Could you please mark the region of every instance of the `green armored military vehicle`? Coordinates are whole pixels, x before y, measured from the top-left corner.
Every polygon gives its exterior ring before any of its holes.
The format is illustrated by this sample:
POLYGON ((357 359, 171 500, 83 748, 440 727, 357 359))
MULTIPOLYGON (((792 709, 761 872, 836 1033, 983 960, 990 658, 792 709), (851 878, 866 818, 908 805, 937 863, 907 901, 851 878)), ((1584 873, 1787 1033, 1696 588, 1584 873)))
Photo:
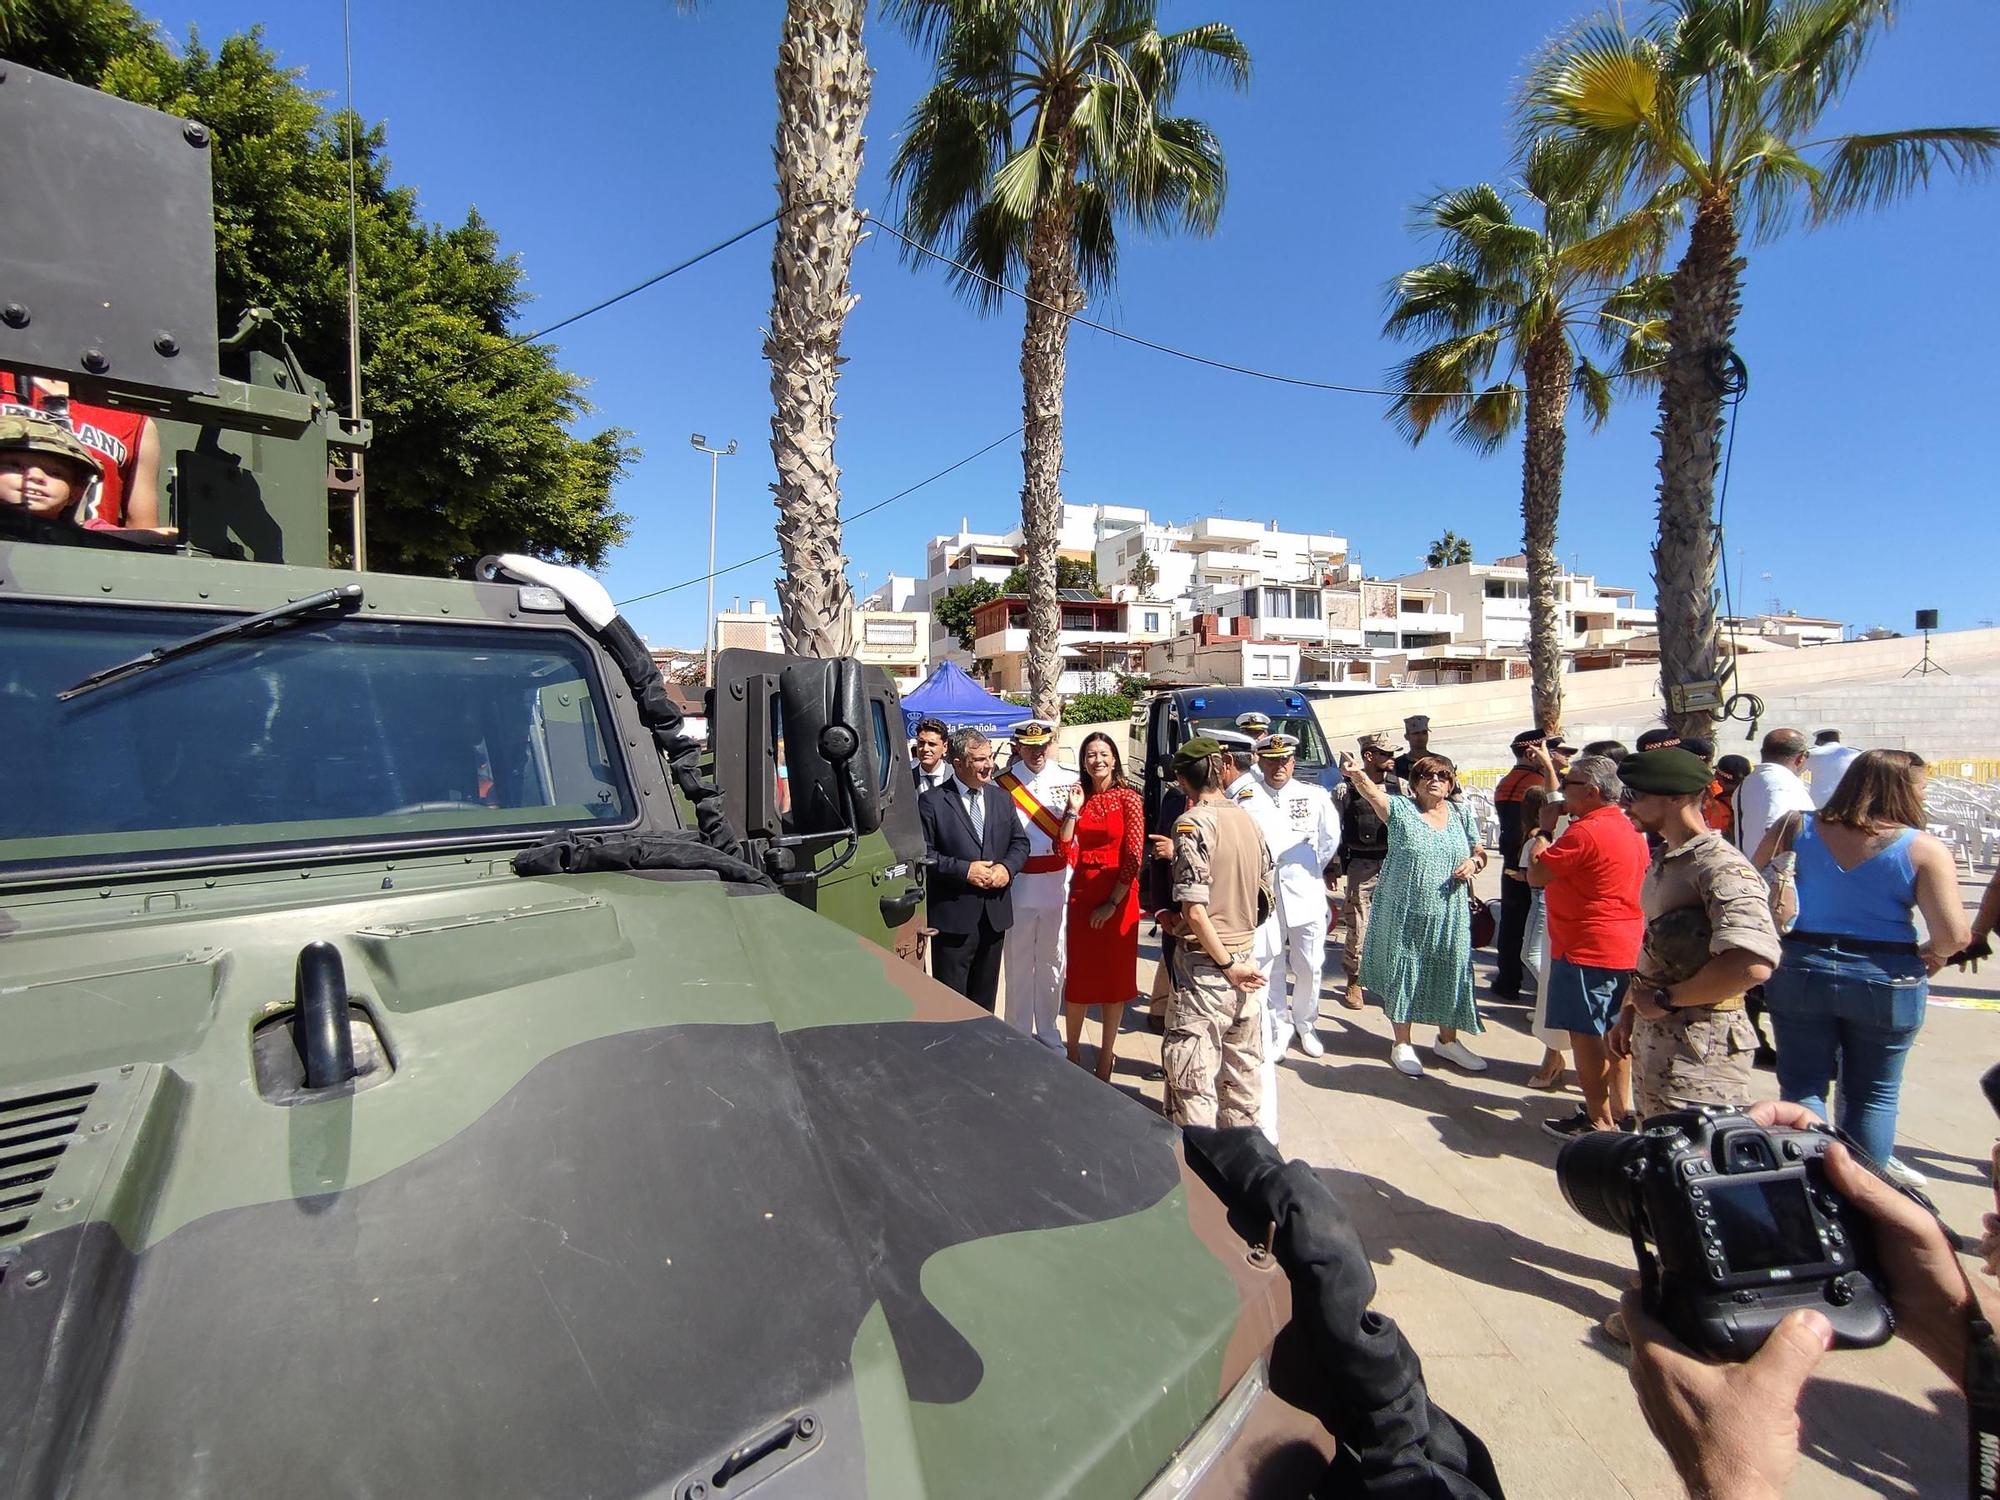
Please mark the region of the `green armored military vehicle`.
MULTIPOLYGON (((1242 1494, 1325 1430, 1270 1390, 1267 1359, 1290 1310, 1286 1282, 1186 1167, 1172 1126, 939 987, 892 950, 922 892, 895 690, 851 663, 724 656, 701 763, 637 638, 590 579, 523 558, 490 559, 476 582, 409 578, 299 565, 314 532, 271 475, 325 465, 281 446, 355 440, 296 370, 279 385, 202 347, 206 280, 90 263, 75 236, 30 255, 17 236, 30 211, 1 226, 0 365, 68 379, 80 400, 143 406, 167 426, 173 521, 208 557, 0 516, 0 1114, 0 1496, 894 1496, 1242 1494)), ((66 176, 206 193, 202 143, 186 124, 11 67, 0 85, 0 142, 62 138, 66 176)), ((199 254, 200 216, 159 214, 154 256, 199 254)))

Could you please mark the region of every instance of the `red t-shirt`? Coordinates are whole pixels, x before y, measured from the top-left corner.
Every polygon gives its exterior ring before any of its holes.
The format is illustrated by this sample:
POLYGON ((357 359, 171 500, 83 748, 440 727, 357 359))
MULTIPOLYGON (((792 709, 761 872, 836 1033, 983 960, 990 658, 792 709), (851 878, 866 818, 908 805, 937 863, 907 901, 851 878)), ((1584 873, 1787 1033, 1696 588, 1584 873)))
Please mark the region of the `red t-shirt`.
MULTIPOLYGON (((78 502, 72 516, 77 525, 99 522, 107 528, 125 525, 125 496, 135 476, 141 440, 148 418, 143 414, 71 400, 68 404, 69 426, 76 437, 97 456, 100 478, 78 502)), ((28 379, 16 377, 11 371, 0 370, 0 415, 46 415, 47 398, 36 392, 28 379)))
POLYGON ((1646 840, 1618 807, 1604 806, 1573 820, 1556 842, 1540 851, 1536 859, 1554 879, 1543 891, 1551 955, 1580 966, 1627 970, 1635 968, 1646 926, 1639 893, 1650 861, 1646 840))

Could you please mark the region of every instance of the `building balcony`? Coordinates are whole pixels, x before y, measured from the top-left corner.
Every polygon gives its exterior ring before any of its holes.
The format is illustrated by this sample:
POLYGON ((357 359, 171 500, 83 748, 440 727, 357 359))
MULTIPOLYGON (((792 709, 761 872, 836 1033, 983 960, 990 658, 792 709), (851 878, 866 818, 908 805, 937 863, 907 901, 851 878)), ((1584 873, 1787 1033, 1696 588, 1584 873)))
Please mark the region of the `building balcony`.
POLYGON ((1263 574, 1269 560, 1263 558, 1256 550, 1230 551, 1210 549, 1194 553, 1194 564, 1197 570, 1206 574, 1239 576, 1263 574))
POLYGON ((1440 633, 1459 634, 1464 630, 1464 618, 1462 614, 1430 611, 1399 612, 1395 619, 1398 630, 1428 633, 1440 633))

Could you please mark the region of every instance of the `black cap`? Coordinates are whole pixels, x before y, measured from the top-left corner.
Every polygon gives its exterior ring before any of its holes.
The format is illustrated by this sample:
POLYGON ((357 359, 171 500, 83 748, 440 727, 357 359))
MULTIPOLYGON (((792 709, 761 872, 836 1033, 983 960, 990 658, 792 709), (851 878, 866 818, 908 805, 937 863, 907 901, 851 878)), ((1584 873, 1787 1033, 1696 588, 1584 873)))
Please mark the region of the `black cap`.
POLYGON ((1682 742, 1677 730, 1664 726, 1656 726, 1640 733, 1636 741, 1636 749, 1642 752, 1657 749, 1680 747, 1682 742))
POLYGON ((1538 729, 1528 729, 1516 734, 1510 742, 1510 748, 1519 749, 1531 744, 1542 742, 1544 738, 1543 732, 1538 729))
POLYGON ((1636 793, 1674 796, 1688 795, 1706 791, 1712 781, 1710 769, 1702 759, 1682 748, 1672 747, 1642 751, 1626 757, 1619 763, 1619 776, 1626 786, 1636 793))

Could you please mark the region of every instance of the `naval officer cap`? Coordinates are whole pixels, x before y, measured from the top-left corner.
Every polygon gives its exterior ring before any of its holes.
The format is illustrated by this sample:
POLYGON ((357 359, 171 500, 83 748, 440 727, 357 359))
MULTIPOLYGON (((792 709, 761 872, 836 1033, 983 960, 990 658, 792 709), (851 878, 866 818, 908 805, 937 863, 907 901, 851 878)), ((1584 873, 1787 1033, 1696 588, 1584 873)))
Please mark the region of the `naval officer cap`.
POLYGON ((1299 744, 1299 737, 1286 733, 1276 733, 1265 736, 1256 742, 1255 753, 1262 759, 1279 760, 1288 759, 1295 755, 1299 744))
POLYGON ((1048 744, 1054 735, 1054 728, 1048 721, 1030 718, 1015 723, 1010 728, 1010 738, 1017 744, 1034 746, 1048 744))
POLYGON ((1636 793, 1675 796, 1689 795, 1707 791, 1711 780, 1711 770, 1701 758, 1681 748, 1664 748, 1642 751, 1629 755, 1619 762, 1619 775, 1626 787, 1636 793))
POLYGON ((1269 715, 1260 711, 1247 711, 1237 716, 1235 722, 1238 728, 1254 736, 1261 736, 1269 731, 1272 720, 1269 715))
POLYGON ((1210 731, 1211 736, 1223 750, 1232 753, 1252 753, 1256 742, 1250 734, 1223 729, 1210 731))

